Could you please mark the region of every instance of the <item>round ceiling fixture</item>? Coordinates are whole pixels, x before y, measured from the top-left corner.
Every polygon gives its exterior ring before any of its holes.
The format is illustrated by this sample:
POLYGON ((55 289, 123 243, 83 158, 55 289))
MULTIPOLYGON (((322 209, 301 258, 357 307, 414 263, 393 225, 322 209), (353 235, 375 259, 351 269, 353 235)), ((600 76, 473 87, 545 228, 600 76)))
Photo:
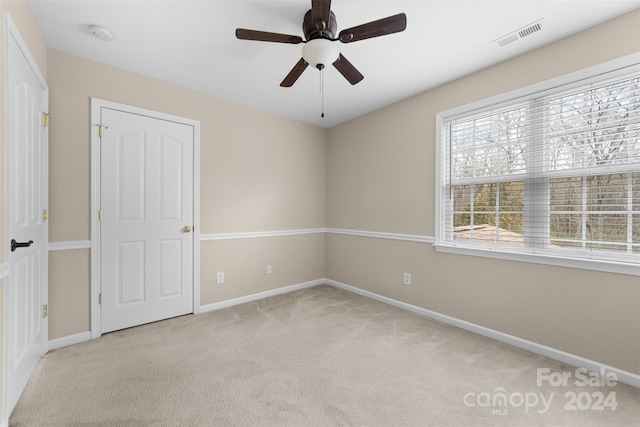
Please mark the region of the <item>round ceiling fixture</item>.
POLYGON ((89 32, 95 37, 103 41, 111 41, 113 40, 113 36, 110 31, 102 27, 95 25, 91 25, 89 28, 89 32))

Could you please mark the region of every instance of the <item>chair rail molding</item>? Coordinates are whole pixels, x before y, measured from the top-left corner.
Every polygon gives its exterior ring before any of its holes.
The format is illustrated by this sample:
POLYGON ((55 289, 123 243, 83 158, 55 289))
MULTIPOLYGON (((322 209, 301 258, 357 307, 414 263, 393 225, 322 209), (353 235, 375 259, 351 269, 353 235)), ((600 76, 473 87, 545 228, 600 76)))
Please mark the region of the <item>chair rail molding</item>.
POLYGON ((79 249, 91 249, 91 240, 80 240, 78 241, 69 241, 49 242, 48 248, 49 252, 54 251, 72 250, 79 249))
POLYGON ((431 244, 435 243, 435 238, 432 236, 383 232, 359 230, 334 228, 313 228, 309 229, 301 229, 268 231, 244 232, 226 233, 200 234, 200 241, 228 240, 237 239, 252 238, 275 237, 324 233, 346 235, 374 238, 398 240, 431 244))

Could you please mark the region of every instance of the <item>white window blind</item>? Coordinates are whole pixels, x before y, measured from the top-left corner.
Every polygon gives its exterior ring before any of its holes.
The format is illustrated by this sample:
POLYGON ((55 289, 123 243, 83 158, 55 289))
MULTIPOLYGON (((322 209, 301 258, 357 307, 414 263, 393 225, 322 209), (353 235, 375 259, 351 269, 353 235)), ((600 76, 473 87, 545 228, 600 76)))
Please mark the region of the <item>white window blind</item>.
POLYGON ((437 244, 451 246, 640 264, 640 73, 637 66, 622 72, 608 73, 552 87, 495 104, 487 105, 440 119, 440 191, 437 244))

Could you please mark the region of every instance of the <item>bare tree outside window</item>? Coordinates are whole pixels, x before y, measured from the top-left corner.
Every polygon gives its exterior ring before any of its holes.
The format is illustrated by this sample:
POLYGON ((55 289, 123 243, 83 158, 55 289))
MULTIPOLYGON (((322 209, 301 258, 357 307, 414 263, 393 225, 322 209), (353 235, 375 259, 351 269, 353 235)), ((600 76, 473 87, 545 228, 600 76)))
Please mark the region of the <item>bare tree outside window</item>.
POLYGON ((581 176, 564 179, 552 179, 550 196, 552 209, 550 224, 550 234, 554 245, 577 247, 591 250, 625 252, 639 249, 632 244, 638 240, 637 220, 634 228, 634 217, 638 212, 631 202, 633 194, 638 192, 638 180, 633 178, 634 173, 599 174, 605 168, 613 169, 640 164, 640 79, 636 78, 605 85, 551 100, 549 104, 549 114, 552 118, 549 123, 550 171, 573 170, 582 172, 581 176))
POLYGON ((546 237, 546 248, 631 254, 640 252, 640 77, 633 77, 555 96, 548 99, 534 99, 518 106, 448 123, 445 137, 449 142, 452 221, 449 239, 460 241, 525 246, 527 232, 546 237))

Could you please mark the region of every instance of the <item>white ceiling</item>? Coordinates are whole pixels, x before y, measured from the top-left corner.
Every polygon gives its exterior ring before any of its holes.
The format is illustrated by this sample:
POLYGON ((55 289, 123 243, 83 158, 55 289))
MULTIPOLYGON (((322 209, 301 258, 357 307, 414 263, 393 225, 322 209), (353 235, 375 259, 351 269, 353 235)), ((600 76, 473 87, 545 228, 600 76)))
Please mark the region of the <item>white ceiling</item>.
POLYGON ((402 12, 407 14, 407 30, 401 33, 345 44, 337 43, 342 53, 366 78, 353 87, 332 66, 325 69, 324 98, 325 118, 321 118, 320 72, 309 67, 292 88, 282 88, 278 85, 300 58, 303 44, 296 45, 237 40, 234 33, 237 27, 304 36, 301 28, 304 15, 311 5, 310 0, 217 0, 181 1, 125 0, 97 1, 28 0, 32 13, 49 47, 163 80, 239 103, 323 127, 330 127, 570 35, 640 7, 640 0, 624 1, 606 0, 592 1, 572 0, 522 1, 451 0, 397 1, 333 0, 331 9, 337 16, 338 31, 402 12), (540 20, 542 30, 500 48, 495 40, 540 20), (93 24, 107 28, 114 36, 113 42, 105 42, 91 36, 87 28, 93 24))

